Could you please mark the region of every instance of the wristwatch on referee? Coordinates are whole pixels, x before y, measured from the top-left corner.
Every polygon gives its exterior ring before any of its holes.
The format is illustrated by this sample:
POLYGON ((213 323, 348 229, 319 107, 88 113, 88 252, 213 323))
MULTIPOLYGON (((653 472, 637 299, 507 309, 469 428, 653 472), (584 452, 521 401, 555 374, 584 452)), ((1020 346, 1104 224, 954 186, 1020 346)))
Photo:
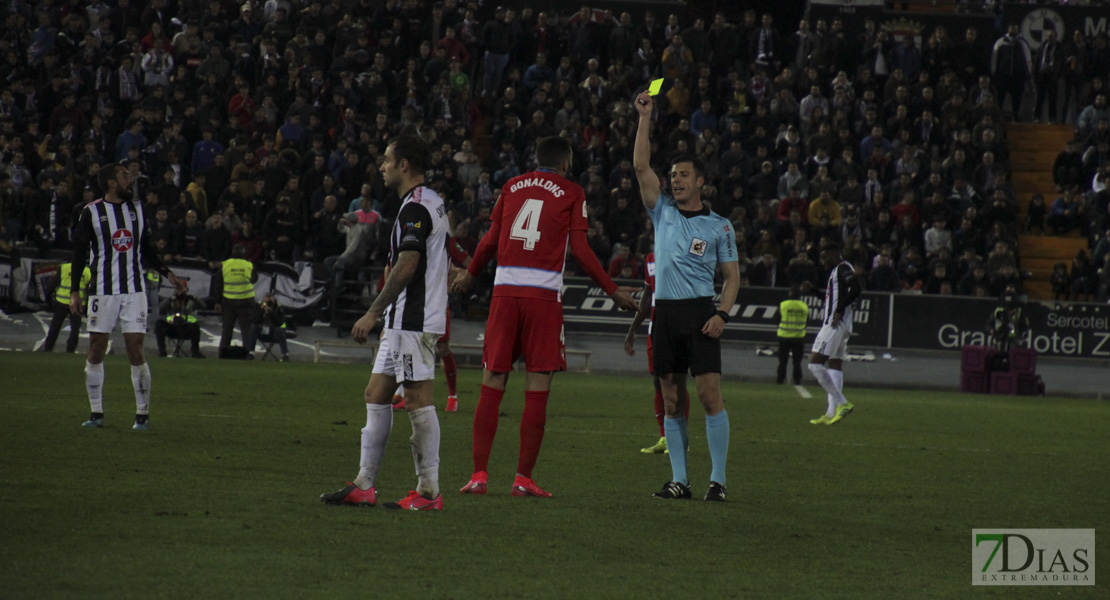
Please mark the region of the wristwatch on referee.
POLYGON ((728 313, 722 310, 717 310, 715 314, 718 317, 726 324, 729 322, 729 317, 728 313))

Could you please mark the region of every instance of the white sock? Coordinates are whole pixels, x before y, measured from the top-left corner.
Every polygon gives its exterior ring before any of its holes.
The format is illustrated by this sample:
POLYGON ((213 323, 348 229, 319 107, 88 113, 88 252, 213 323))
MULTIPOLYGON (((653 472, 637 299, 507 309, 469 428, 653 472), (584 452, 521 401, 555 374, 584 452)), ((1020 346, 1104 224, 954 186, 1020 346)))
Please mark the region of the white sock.
POLYGON ((91 408, 91 412, 103 414, 102 401, 102 396, 104 376, 104 368, 103 363, 93 364, 87 362, 85 370, 87 392, 91 408))
POLYGON ((836 369, 828 369, 829 376, 839 393, 839 399, 834 399, 838 405, 843 404, 847 402, 842 392, 843 384, 843 374, 842 370, 836 369))
POLYGON ((835 415, 835 409, 837 405, 846 402, 838 389, 829 373, 829 370, 825 365, 816 363, 811 363, 808 367, 818 381, 828 394, 828 406, 826 416, 831 417, 835 415))
POLYGON ((140 415, 147 415, 149 412, 149 405, 151 381, 151 375, 148 363, 138 366, 131 365, 131 374, 136 400, 136 413, 140 415))
POLYGON ((393 415, 391 405, 366 404, 367 412, 367 424, 361 431, 361 442, 360 471, 353 483, 361 489, 366 490, 374 486, 376 476, 384 454, 393 423, 393 415))
POLYGON ((440 428, 434 405, 429 406, 408 412, 413 428, 413 433, 410 440, 418 481, 416 491, 427 498, 433 499, 439 495, 438 474, 440 437, 440 428))

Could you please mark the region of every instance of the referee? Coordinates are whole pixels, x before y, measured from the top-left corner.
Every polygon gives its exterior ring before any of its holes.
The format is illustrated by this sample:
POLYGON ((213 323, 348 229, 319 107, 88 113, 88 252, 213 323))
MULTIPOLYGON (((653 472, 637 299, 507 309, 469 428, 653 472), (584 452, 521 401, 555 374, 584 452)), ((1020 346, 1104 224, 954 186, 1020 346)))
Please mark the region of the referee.
POLYGON ((688 445, 687 424, 684 414, 685 399, 677 391, 685 388, 687 371, 694 375, 698 396, 706 413, 706 430, 712 465, 709 487, 703 499, 711 501, 726 501, 725 467, 729 443, 729 423, 720 392, 721 355, 719 339, 737 294, 740 280, 734 236, 730 223, 714 213, 701 201, 701 189, 705 182, 703 164, 691 155, 681 155, 672 159, 670 168, 671 196, 661 193, 659 177, 650 168, 650 135, 653 100, 647 93, 641 93, 634 104, 640 116, 634 150, 634 163, 643 202, 655 227, 656 303, 652 334, 655 374, 661 379, 665 411, 664 428, 672 469, 672 478, 654 497, 666 499, 691 498, 690 483, 687 476, 686 453, 688 445), (713 304, 715 270, 719 266, 724 277, 720 307, 713 304))

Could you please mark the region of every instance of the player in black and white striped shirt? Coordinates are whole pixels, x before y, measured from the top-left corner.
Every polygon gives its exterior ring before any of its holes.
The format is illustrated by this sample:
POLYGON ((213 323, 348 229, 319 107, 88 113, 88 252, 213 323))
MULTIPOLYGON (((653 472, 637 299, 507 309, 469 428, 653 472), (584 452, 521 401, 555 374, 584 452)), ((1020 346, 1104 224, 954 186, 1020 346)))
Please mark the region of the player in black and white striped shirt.
MULTIPOLYGON (((112 164, 100 168, 99 183, 106 196, 82 208, 74 234, 73 268, 80 275, 88 263, 92 276, 88 307, 88 327, 90 339, 86 369, 86 384, 92 415, 82 426, 96 428, 103 427, 102 393, 104 378, 103 361, 110 333, 119 322, 130 363, 137 408, 134 430, 149 430, 150 371, 143 353, 147 307, 145 267, 156 270, 171 281, 179 291, 184 291, 184 284, 164 266, 150 239, 142 203, 132 193, 132 175, 124 166, 112 164)), ((71 311, 80 311, 80 276, 71 282, 72 295, 77 301, 71 303, 71 311)))
POLYGON ((855 275, 852 265, 842 258, 839 245, 834 242, 822 248, 820 256, 822 265, 830 271, 826 287, 823 324, 814 342, 809 368, 827 393, 827 412, 816 419, 810 420, 810 424, 835 424, 851 413, 854 407, 846 399, 841 391, 843 382, 842 362, 846 352, 848 340, 852 332, 852 304, 861 294, 861 287, 855 275))
POLYGON ((387 146, 380 171, 386 185, 398 193, 403 201, 392 232, 389 268, 383 288, 367 312, 352 328, 352 339, 363 344, 380 319, 384 328, 377 356, 365 394, 367 425, 362 431, 359 475, 344 488, 320 497, 327 504, 372 505, 377 503, 375 481, 392 427, 393 415, 391 402, 396 385, 402 382, 405 389, 405 407, 413 427, 411 445, 418 478, 417 486, 406 498, 386 506, 411 510, 442 510, 443 504, 438 482, 440 430, 432 399, 436 341, 446 330, 447 279, 450 266, 446 246, 446 237, 449 226, 443 201, 434 191, 424 185, 424 173, 429 163, 429 153, 425 144, 416 137, 402 136, 387 146))

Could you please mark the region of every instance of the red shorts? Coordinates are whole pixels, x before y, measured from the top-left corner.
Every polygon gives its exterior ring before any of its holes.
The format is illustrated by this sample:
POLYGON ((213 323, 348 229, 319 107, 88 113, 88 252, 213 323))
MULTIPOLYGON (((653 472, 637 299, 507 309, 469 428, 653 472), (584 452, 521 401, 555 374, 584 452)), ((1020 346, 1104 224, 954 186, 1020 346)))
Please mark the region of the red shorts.
POLYGON ((562 307, 560 303, 536 299, 498 296, 493 298, 486 329, 482 363, 487 370, 500 373, 509 372, 517 359, 523 356, 528 372, 562 371, 566 369, 562 307))
POLYGON ((649 334, 647 337, 647 355, 648 367, 649 373, 654 373, 653 348, 652 340, 652 336, 649 334))
POLYGON ((450 342, 450 335, 451 331, 450 326, 450 310, 448 309, 446 313, 446 327, 445 332, 442 336, 438 338, 437 343, 446 343, 450 342))

